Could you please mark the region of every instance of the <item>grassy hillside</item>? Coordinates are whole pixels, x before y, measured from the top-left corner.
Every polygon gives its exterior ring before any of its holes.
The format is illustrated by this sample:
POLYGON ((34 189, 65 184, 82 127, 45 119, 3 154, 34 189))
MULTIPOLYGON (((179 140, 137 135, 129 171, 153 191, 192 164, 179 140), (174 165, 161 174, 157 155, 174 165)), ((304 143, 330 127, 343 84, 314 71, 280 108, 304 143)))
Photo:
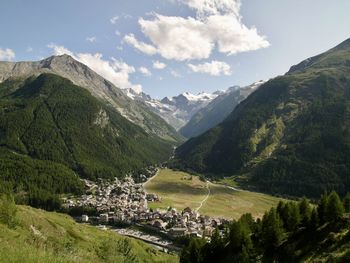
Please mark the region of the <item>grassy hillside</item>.
POLYGON ((147 192, 158 194, 162 198, 161 202, 151 203, 148 205, 153 208, 160 208, 164 209, 170 206, 179 209, 183 209, 190 206, 193 209, 200 207, 199 212, 202 214, 214 217, 221 217, 229 219, 233 218, 238 219, 243 213, 250 213, 255 217, 261 217, 263 213, 272 207, 277 205, 280 199, 268 195, 245 191, 234 190, 219 184, 208 183, 200 180, 198 176, 191 175, 187 173, 174 171, 169 169, 162 169, 159 174, 146 184, 145 188, 147 192))
POLYGON ((37 195, 38 190, 53 194, 68 192, 79 193, 82 188, 77 176, 91 179, 120 177, 130 172, 146 166, 167 160, 172 151, 172 144, 154 135, 149 134, 120 115, 117 111, 96 99, 86 90, 74 85, 68 80, 53 74, 43 74, 36 78, 8 80, 0 84, 0 181, 2 185, 6 183, 11 184, 17 193, 24 191, 37 195))
POLYGON ((144 243, 128 238, 122 237, 111 231, 103 231, 91 226, 81 225, 72 220, 69 216, 65 215, 36 209, 25 206, 17 206, 16 226, 10 228, 6 225, 0 222, 0 262, 8 263, 17 262, 45 262, 49 263, 56 262, 141 262, 179 262, 176 256, 162 253, 144 243))
POLYGON ((289 73, 271 80, 264 84, 237 107, 228 118, 217 126, 200 136, 190 140, 177 149, 173 164, 179 168, 215 176, 230 176, 240 174, 247 175, 248 185, 266 192, 299 196, 305 195, 315 197, 320 196, 324 191, 334 189, 343 194, 350 189, 350 125, 349 121, 350 111, 350 39, 337 47, 319 56, 309 59, 297 66, 293 67, 289 73))

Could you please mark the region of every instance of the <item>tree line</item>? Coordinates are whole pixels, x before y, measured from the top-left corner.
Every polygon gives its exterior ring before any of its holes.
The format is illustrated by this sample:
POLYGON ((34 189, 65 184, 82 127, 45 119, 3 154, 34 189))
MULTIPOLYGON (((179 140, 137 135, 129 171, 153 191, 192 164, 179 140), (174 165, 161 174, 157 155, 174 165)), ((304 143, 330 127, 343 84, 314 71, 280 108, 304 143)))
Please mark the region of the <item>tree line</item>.
POLYGON ((190 239, 181 252, 180 262, 185 263, 226 262, 298 262, 301 256, 306 254, 319 240, 321 234, 340 231, 347 225, 346 213, 350 213, 350 192, 341 200, 338 194, 334 191, 329 194, 323 194, 317 205, 311 204, 308 199, 304 198, 299 201, 279 202, 278 206, 271 209, 264 214, 262 218, 254 219, 251 214, 243 214, 239 220, 235 220, 227 225, 222 230, 216 229, 213 234, 209 243, 204 239, 194 238, 190 239), (301 248, 297 246, 301 244, 301 248))

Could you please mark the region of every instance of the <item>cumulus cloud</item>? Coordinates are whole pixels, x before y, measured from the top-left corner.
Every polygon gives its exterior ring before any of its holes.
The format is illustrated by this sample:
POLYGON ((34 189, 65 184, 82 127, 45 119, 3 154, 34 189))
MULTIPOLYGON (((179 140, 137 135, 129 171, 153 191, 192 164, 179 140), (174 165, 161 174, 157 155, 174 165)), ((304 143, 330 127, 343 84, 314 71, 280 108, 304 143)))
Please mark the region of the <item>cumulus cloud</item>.
POLYGON ((210 61, 212 62, 208 62, 201 64, 195 64, 197 65, 192 64, 188 64, 188 66, 193 72, 200 73, 205 73, 213 76, 230 75, 232 74, 230 65, 227 64, 227 63, 220 61, 210 61))
POLYGON ((15 54, 13 50, 8 48, 4 49, 0 48, 0 60, 5 61, 11 61, 15 58, 15 54))
POLYGON ((151 76, 152 74, 149 70, 148 68, 141 66, 143 67, 139 67, 139 69, 138 69, 140 73, 141 73, 145 76, 151 76))
POLYGON ((71 56, 75 59, 86 65, 103 77, 110 81, 119 88, 126 89, 130 88, 139 93, 142 91, 142 86, 139 84, 132 84, 129 78, 131 74, 135 73, 135 68, 120 60, 113 58, 109 61, 110 60, 104 60, 102 54, 98 53, 93 54, 89 53, 74 53, 63 46, 52 44, 47 46, 53 50, 54 55, 60 55, 67 54, 71 56))
POLYGON ((133 34, 129 34, 125 36, 124 35, 123 41, 134 47, 144 53, 148 55, 153 55, 157 53, 157 49, 153 46, 137 40, 133 34))
POLYGON ((164 69, 167 65, 165 63, 158 61, 154 61, 153 64, 153 68, 156 69, 164 69))
POLYGON ((138 21, 142 32, 147 39, 151 42, 147 43, 137 40, 134 35, 130 34, 124 37, 125 42, 144 53, 148 55, 158 54, 167 59, 172 59, 180 61, 198 59, 207 59, 217 45, 219 52, 229 55, 258 49, 268 47, 269 43, 264 36, 260 35, 255 27, 248 27, 243 24, 240 14, 240 0, 173 0, 186 5, 191 9, 195 10, 197 16, 193 17, 166 16, 155 13, 152 18, 147 20, 141 17, 138 21))
POLYGON ((97 38, 93 36, 94 37, 87 37, 86 39, 87 41, 92 43, 97 41, 97 38))
POLYGON ((209 15, 230 14, 237 16, 239 16, 239 14, 241 3, 239 0, 176 0, 174 1, 180 2, 184 4, 197 11, 197 15, 202 16, 209 15))
POLYGON ((61 55, 66 54, 71 56, 74 57, 74 56, 73 52, 72 52, 63 46, 54 44, 55 43, 52 43, 47 46, 47 47, 53 50, 54 55, 61 55))
POLYGON ((111 18, 110 21, 111 24, 117 24, 115 23, 119 20, 119 16, 115 16, 111 18))

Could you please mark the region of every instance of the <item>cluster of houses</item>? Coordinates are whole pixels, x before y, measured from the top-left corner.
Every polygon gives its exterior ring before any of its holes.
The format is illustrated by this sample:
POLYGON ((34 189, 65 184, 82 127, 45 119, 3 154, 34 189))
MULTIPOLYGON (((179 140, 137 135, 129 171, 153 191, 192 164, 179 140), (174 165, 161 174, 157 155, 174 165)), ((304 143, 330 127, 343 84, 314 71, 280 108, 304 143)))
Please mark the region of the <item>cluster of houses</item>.
POLYGON ((166 210, 153 210, 148 208, 148 202, 161 202, 160 198, 156 194, 146 193, 141 183, 135 183, 132 177, 127 177, 122 180, 115 179, 113 182, 103 181, 101 180, 98 184, 91 181, 85 180, 85 184, 87 188, 86 194, 79 197, 72 197, 64 199, 64 205, 67 209, 78 208, 76 207, 93 209, 95 214, 89 216, 85 214, 81 215, 81 221, 85 223, 118 225, 123 224, 137 224, 147 228, 161 232, 173 238, 188 235, 200 237, 210 237, 215 228, 224 223, 225 219, 216 219, 201 215, 197 211, 187 208, 179 212, 174 208, 170 208, 166 210))

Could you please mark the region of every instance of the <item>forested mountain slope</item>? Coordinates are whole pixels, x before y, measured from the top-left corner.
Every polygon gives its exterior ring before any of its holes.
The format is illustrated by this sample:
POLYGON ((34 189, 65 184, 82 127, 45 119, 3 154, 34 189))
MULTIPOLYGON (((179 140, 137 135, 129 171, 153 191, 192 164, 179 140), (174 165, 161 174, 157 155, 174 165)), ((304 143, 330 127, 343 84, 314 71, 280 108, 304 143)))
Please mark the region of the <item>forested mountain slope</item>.
POLYGON ((33 75, 37 76, 43 73, 52 73, 71 80, 74 84, 87 89, 95 97, 109 104, 114 108, 122 115, 134 123, 141 127, 147 132, 172 141, 181 141, 181 136, 169 125, 160 117, 154 113, 145 105, 137 100, 133 100, 126 95, 122 90, 114 85, 109 81, 105 79, 92 70, 87 66, 81 63, 68 55, 63 55, 59 56, 52 56, 42 60, 33 62, 8 62, 6 61, 0 62, 0 82, 12 77, 28 77, 33 75))
POLYGON ((31 77, 27 79, 9 79, 0 84, 0 181, 2 186, 14 187, 15 192, 28 192, 34 194, 41 190, 51 194, 70 192, 77 193, 81 191, 82 187, 79 177, 92 179, 121 177, 128 173, 150 165, 165 161, 172 154, 172 146, 170 142, 148 133, 122 116, 112 107, 100 101, 91 95, 86 89, 76 86, 70 81, 59 76, 51 74, 43 74, 38 77, 31 77))
POLYGON ((318 196, 326 190, 334 189, 341 193, 350 190, 350 38, 336 47, 318 56, 306 60, 294 67, 284 76, 277 77, 265 83, 238 106, 224 121, 201 136, 191 139, 177 149, 173 165, 179 168, 208 174, 213 176, 245 174, 246 183, 256 189, 281 194, 318 196))

